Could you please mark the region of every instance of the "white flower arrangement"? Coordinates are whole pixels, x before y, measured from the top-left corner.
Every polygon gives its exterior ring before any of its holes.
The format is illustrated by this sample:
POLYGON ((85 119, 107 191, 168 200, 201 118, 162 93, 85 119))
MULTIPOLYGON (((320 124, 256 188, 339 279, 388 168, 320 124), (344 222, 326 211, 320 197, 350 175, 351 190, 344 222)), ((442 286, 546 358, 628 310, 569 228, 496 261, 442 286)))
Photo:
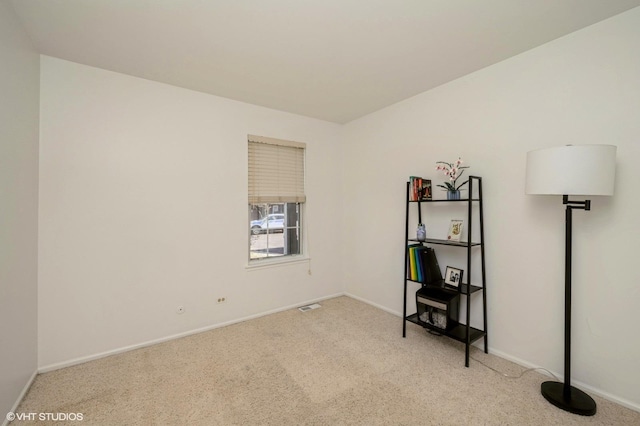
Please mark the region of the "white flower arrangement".
POLYGON ((449 191, 457 191, 469 181, 467 180, 458 185, 457 184, 458 179, 463 175, 465 169, 469 168, 471 166, 463 166, 463 160, 459 157, 457 161, 453 163, 451 163, 440 161, 435 162, 437 163, 436 171, 442 171, 449 179, 449 181, 442 184, 437 185, 437 186, 449 191))

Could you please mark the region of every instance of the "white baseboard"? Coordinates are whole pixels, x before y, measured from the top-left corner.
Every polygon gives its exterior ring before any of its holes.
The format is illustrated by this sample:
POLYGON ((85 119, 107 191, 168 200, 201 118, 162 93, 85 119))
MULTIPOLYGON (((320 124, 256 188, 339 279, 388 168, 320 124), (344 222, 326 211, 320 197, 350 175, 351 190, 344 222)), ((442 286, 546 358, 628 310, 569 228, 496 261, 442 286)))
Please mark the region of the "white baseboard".
POLYGON ((344 295, 372 306, 401 318, 402 317, 402 313, 392 310, 391 309, 368 300, 350 293, 344 293, 344 295))
POLYGON ((65 361, 39 367, 37 373, 43 373, 80 364, 113 355, 145 347, 196 334, 246 321, 295 308, 345 295, 345 293, 338 293, 318 298, 304 301, 291 305, 278 308, 257 314, 221 323, 211 325, 156 339, 91 355, 72 359, 65 361))
MULTIPOLYGON (((571 384, 590 394, 596 395, 600 397, 616 403, 632 410, 640 412, 640 405, 614 395, 579 381, 572 379, 571 384)), ((510 361, 527 368, 536 368, 541 373, 551 377, 551 375, 544 371, 544 367, 542 367, 516 357, 510 355, 494 348, 490 347, 489 352, 491 354, 510 361)), ((550 371, 560 380, 564 380, 563 374, 554 371, 550 371)))
MULTIPOLYGON (((16 401, 9 411, 15 413, 19 405, 30 388, 38 373, 38 370, 33 372, 28 381, 19 395, 16 401)), ((5 416, 3 419, 2 426, 7 426, 9 422, 5 416)), ((8 413, 4 413, 5 415, 8 413)))
MULTIPOLYGON (((640 412, 640 405, 588 385, 579 381, 572 380, 572 384, 588 393, 593 394, 618 404, 635 411, 640 412)), ((517 364, 526 368, 538 368, 542 369, 544 368, 491 347, 489 347, 489 353, 517 364)), ((363 298, 346 292, 345 295, 352 298, 375 307, 399 317, 403 317, 401 313, 395 311, 363 298)), ((556 375, 560 380, 563 380, 563 375, 554 371, 552 373, 556 375)), ((550 377, 552 376, 543 370, 537 370, 540 372, 550 377)))

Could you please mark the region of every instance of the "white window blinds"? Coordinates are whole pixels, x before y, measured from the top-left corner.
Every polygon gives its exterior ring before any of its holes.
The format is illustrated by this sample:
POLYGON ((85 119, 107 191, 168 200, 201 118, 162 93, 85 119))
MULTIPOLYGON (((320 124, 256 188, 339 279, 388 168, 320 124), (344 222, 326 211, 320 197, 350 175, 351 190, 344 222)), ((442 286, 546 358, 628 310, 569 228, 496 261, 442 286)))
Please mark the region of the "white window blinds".
POLYGON ((248 185, 249 204, 267 203, 305 202, 304 183, 304 158, 305 144, 301 143, 257 136, 248 135, 248 166, 249 170, 248 185))

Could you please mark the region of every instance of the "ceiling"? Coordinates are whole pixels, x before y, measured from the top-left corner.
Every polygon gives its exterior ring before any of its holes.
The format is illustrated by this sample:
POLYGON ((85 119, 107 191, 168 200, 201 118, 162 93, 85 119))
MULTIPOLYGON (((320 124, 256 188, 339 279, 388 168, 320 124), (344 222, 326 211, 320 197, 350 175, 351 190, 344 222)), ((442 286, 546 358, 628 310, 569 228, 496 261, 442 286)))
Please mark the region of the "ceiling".
POLYGON ((344 123, 540 45, 574 31, 640 5, 640 0, 13 0, 13 6, 37 48, 42 54, 249 103, 338 123, 344 123))

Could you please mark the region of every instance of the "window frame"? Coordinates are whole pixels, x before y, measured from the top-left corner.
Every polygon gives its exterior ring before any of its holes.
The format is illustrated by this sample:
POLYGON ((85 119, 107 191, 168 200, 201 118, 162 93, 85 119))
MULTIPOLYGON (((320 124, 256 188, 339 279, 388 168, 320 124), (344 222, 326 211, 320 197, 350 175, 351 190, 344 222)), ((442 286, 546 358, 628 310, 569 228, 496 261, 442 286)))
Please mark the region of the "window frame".
MULTIPOLYGON (((247 247, 247 269, 257 269, 285 264, 303 262, 309 260, 307 253, 306 214, 306 196, 304 192, 306 176, 306 144, 302 143, 252 135, 248 135, 247 144, 249 154, 248 163, 248 175, 249 181, 248 196, 247 247), (294 194, 288 193, 281 197, 277 193, 267 198, 274 201, 262 202, 256 201, 256 193, 251 190, 255 188, 255 182, 252 188, 252 179, 256 179, 252 175, 251 143, 258 144, 275 145, 286 148, 302 149, 302 157, 299 163, 302 169, 301 175, 296 165, 296 178, 301 177, 302 192, 298 191, 294 194), (251 243, 254 235, 251 229, 252 213, 252 206, 263 204, 270 206, 280 204, 284 204, 286 218, 287 203, 298 204, 297 213, 297 226, 287 227, 286 220, 283 225, 282 232, 283 238, 287 239, 287 229, 295 229, 298 236, 298 253, 278 255, 259 258, 252 258, 251 243)), ((266 216, 279 213, 271 213, 268 206, 266 216)), ((264 235, 274 235, 274 233, 265 233, 264 235)))

